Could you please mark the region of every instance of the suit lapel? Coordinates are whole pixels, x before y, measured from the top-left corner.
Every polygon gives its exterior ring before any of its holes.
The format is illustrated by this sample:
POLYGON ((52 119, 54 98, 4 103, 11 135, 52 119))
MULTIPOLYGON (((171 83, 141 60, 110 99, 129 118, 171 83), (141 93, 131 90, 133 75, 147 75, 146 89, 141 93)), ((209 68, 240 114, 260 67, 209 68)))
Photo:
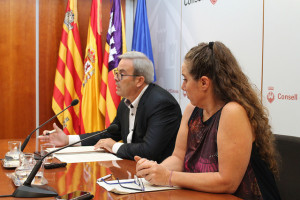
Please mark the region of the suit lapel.
POLYGON ((133 143, 135 140, 135 133, 136 127, 139 122, 139 121, 144 119, 144 116, 141 116, 143 112, 146 101, 154 85, 154 84, 151 83, 146 90, 142 96, 139 102, 137 110, 135 119, 133 132, 132 141, 133 143))

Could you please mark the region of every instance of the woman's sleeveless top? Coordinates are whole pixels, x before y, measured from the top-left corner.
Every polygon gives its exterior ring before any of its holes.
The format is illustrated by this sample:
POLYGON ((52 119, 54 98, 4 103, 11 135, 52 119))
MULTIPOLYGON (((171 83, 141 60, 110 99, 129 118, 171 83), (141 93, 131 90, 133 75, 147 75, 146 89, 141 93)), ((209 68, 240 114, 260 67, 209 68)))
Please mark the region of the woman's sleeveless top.
MULTIPOLYGON (((204 172, 219 172, 218 163, 217 135, 219 122, 221 114, 221 109, 205 122, 202 121, 203 111, 202 109, 196 107, 193 112, 188 122, 189 132, 188 131, 187 149, 184 161, 184 171, 187 172, 199 173, 204 172)), ((250 162, 241 183, 236 191, 233 195, 243 199, 253 199, 257 200, 268 199, 280 199, 279 193, 273 175, 269 170, 265 163, 259 158, 255 144, 253 144, 252 149, 250 162)))

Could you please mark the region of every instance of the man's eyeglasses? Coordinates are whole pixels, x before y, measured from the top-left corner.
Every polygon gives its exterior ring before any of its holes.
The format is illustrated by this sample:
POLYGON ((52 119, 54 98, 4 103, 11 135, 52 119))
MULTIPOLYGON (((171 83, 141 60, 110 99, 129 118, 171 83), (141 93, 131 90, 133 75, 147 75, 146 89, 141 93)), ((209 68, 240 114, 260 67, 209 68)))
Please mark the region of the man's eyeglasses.
POLYGON ((114 73, 114 77, 115 77, 117 81, 121 81, 122 80, 124 76, 141 76, 139 75, 128 75, 120 73, 119 72, 116 68, 113 72, 114 73))
POLYGON ((117 177, 117 182, 107 182, 103 179, 101 177, 100 181, 102 181, 107 184, 110 185, 114 185, 118 184, 119 185, 123 188, 132 190, 141 191, 145 191, 145 188, 143 183, 142 180, 135 175, 134 176, 134 180, 132 181, 120 181, 117 177), (129 187, 128 185, 129 184, 133 187, 129 187))

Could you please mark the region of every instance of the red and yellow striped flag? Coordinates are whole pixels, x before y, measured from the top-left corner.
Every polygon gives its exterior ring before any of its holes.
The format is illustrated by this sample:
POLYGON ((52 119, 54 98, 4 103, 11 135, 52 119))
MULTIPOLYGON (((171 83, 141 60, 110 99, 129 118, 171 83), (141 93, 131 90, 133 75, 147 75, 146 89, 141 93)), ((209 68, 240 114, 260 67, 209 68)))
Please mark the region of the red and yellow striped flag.
POLYGON ((120 0, 113 0, 111 9, 109 26, 106 40, 102 71, 101 89, 100 96, 100 102, 99 104, 101 113, 105 118, 105 127, 108 127, 115 117, 116 115, 117 108, 120 102, 121 97, 116 94, 116 86, 114 78, 113 70, 118 66, 119 62, 118 56, 126 52, 125 28, 123 16, 120 3, 120 0))
POLYGON ((88 29, 88 33, 86 50, 85 54, 84 67, 85 73, 81 89, 82 93, 82 102, 81 106, 82 120, 81 133, 87 133, 99 131, 104 129, 104 116, 101 115, 99 108, 100 94, 101 72, 100 70, 102 66, 102 54, 101 35, 102 29, 101 8, 102 0, 93 0, 91 9, 90 20, 88 29))
MULTIPOLYGON (((77 99, 81 100, 81 88, 82 80, 84 72, 83 67, 80 39, 78 27, 77 0, 69 0, 67 6, 64 20, 61 40, 59 50, 59 55, 56 72, 55 78, 55 82, 53 94, 52 105, 53 110, 56 114, 71 104, 72 100, 77 99)), ((77 105, 70 108, 58 116, 58 119, 63 126, 63 131, 67 134, 80 134, 80 106, 77 105)))

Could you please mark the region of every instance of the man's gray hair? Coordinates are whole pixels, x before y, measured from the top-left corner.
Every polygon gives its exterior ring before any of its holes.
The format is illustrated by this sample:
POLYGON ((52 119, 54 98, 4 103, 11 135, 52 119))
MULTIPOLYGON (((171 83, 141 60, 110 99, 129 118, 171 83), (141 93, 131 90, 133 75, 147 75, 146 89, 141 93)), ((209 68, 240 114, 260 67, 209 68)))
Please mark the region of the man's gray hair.
POLYGON ((134 73, 134 75, 139 75, 144 77, 145 79, 145 83, 150 84, 154 79, 154 70, 152 61, 144 54, 140 52, 134 51, 129 51, 119 56, 120 59, 129 59, 133 61, 134 73))

